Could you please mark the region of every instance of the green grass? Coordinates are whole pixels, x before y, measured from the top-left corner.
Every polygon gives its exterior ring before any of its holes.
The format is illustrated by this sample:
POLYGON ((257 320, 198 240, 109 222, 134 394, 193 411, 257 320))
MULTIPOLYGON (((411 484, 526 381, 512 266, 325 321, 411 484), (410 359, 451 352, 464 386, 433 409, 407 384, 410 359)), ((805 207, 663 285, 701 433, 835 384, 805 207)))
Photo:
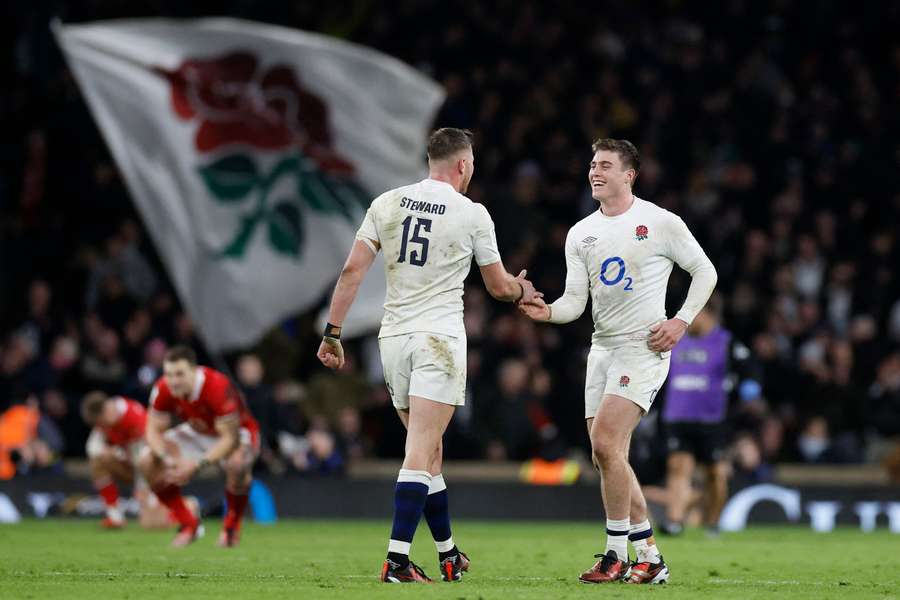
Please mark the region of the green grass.
MULTIPOLYGON (((378 584, 376 577, 383 558, 389 526, 388 522, 358 521, 288 521, 269 527, 247 524, 240 548, 226 551, 214 546, 220 523, 209 520, 207 536, 187 549, 174 550, 167 547, 172 532, 146 532, 133 525, 123 532, 100 531, 97 522, 82 520, 30 520, 18 525, 0 526, 0 598, 320 598, 414 598, 483 599, 623 598, 640 596, 671 599, 692 598, 900 598, 900 537, 882 530, 867 535, 848 528, 829 534, 816 534, 804 528, 757 528, 711 540, 699 531, 690 531, 680 539, 659 538, 660 546, 674 574, 668 586, 586 585, 577 583, 577 575, 593 562, 592 554, 602 549, 599 523, 516 522, 512 523, 462 521, 455 523, 454 536, 474 563, 464 582, 426 586, 378 584)), ((437 577, 435 551, 423 522, 411 558, 437 577)))

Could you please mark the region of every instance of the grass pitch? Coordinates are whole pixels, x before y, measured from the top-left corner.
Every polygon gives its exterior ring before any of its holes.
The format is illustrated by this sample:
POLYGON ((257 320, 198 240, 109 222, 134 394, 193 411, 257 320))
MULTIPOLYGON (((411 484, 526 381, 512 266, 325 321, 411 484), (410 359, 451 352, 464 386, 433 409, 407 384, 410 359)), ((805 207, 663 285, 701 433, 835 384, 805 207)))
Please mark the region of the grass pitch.
MULTIPOLYGON (((603 549, 600 523, 506 522, 455 521, 454 537, 472 560, 472 570, 463 582, 397 586, 377 583, 389 531, 388 521, 285 521, 273 526, 246 525, 241 547, 225 551, 214 546, 220 523, 208 520, 206 537, 184 550, 167 548, 172 532, 146 532, 131 524, 124 532, 101 531, 97 522, 85 520, 30 520, 18 525, 0 526, 0 598, 227 598, 372 598, 525 599, 654 597, 658 599, 717 598, 900 598, 900 537, 883 530, 868 534, 846 528, 830 534, 817 534, 803 528, 757 528, 708 540, 701 531, 690 531, 680 538, 657 538, 672 571, 672 582, 664 586, 588 585, 578 583, 577 575, 595 561, 591 555, 603 549)), ((411 557, 432 576, 438 576, 434 547, 425 523, 421 524, 411 557)))

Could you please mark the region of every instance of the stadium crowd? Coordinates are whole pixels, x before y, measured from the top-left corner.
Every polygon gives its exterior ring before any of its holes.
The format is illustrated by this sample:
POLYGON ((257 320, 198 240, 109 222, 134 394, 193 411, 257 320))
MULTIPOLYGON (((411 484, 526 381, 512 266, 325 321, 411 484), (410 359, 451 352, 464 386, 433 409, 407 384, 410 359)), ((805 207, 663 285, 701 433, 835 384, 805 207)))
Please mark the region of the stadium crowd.
MULTIPOLYGON (((724 325, 749 347, 762 375, 756 385, 735 386, 730 422, 734 467, 747 480, 765 481, 778 461, 854 463, 881 460, 900 439, 900 113, 900 44, 892 33, 900 26, 900 8, 887 2, 862 13, 849 4, 822 1, 811 13, 800 3, 762 2, 690 3, 607 3, 600 18, 587 18, 579 4, 524 1, 452 9, 444 3, 401 1, 382 14, 371 3, 357 2, 354 10, 317 10, 302 2, 229 2, 228 14, 335 34, 395 55, 430 74, 444 85, 448 96, 435 125, 472 128, 476 133, 476 172, 469 195, 489 208, 508 271, 524 269, 551 300, 563 292, 563 246, 568 227, 597 208, 585 183, 591 141, 602 136, 631 139, 643 153, 636 193, 682 216, 718 269, 724 325), (420 27, 425 15, 441 29, 420 27)), ((189 342, 209 365, 228 363, 264 431, 263 469, 312 474, 340 473, 355 458, 402 455, 402 431, 383 386, 372 337, 349 344, 349 365, 337 375, 317 366, 313 311, 275 329, 254 351, 221 358, 207 356, 180 304, 48 27, 51 16, 77 21, 126 16, 207 14, 210 3, 97 2, 14 4, 3 26, 10 47, 0 66, 5 83, 0 99, 0 298, 0 412, 22 405, 39 413, 38 437, 18 453, 24 467, 53 469, 59 456, 82 456, 87 432, 77 410, 82 394, 95 388, 145 401, 168 345, 189 342)), ((584 369, 592 325, 589 314, 565 327, 539 326, 486 296, 475 272, 465 295, 469 351, 467 405, 456 414, 445 445, 448 458, 493 459, 557 458, 588 447, 582 416, 584 369)), ((676 270, 669 289, 669 315, 679 305, 689 279, 676 270)), ((648 418, 649 439, 657 424, 648 418)))

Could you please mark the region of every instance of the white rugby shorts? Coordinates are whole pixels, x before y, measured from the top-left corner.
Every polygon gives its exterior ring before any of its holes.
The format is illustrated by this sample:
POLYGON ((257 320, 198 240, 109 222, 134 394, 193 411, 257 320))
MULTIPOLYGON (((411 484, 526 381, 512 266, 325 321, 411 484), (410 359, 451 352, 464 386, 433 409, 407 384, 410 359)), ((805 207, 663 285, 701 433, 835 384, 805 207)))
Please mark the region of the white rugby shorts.
MULTIPOLYGON (((197 461, 203 458, 219 439, 218 437, 198 432, 188 423, 183 423, 167 430, 163 435, 164 439, 175 443, 178 447, 181 456, 197 461)), ((259 448, 258 439, 253 436, 250 430, 242 427, 239 431, 239 441, 241 446, 249 446, 254 456, 258 456, 259 448)))
POLYGON ((585 388, 585 418, 595 417, 603 395, 610 394, 627 398, 639 406, 646 415, 649 410, 668 373, 671 360, 671 352, 660 353, 651 351, 645 344, 641 344, 621 346, 613 349, 606 349, 592 346, 587 361, 585 388))
POLYGON ((146 445, 143 439, 136 440, 123 447, 123 446, 109 444, 104 434, 99 429, 93 428, 86 443, 86 456, 90 459, 98 458, 108 450, 119 460, 130 464, 134 469, 134 487, 137 489, 143 489, 147 487, 146 482, 137 467, 139 457, 146 445))
POLYGON ((418 332, 380 338, 379 344, 385 380, 395 407, 401 410, 409 409, 409 395, 457 406, 464 406, 467 364, 466 339, 464 335, 457 337, 425 332, 418 332))

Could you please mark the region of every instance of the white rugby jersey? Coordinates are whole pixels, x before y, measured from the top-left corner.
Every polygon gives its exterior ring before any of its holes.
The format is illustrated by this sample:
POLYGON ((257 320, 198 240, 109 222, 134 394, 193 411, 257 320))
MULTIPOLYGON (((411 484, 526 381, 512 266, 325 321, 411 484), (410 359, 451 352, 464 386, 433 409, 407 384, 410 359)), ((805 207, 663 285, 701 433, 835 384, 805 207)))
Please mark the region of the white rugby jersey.
POLYGON ((380 337, 417 332, 439 333, 454 336, 464 335, 463 316, 463 283, 469 272, 473 256, 480 267, 500 262, 493 222, 486 208, 454 190, 450 184, 429 178, 417 183, 388 191, 373 201, 357 234, 357 239, 378 241, 384 254, 387 289, 380 337))
POLYGON ((595 326, 592 344, 608 348, 646 339, 651 325, 666 319, 665 298, 669 276, 675 263, 693 275, 692 285, 684 305, 676 316, 689 324, 709 298, 716 281, 715 269, 681 218, 651 203, 635 197, 632 205, 626 212, 610 218, 598 210, 573 226, 568 233, 565 250, 567 270, 565 295, 551 305, 553 322, 568 322, 581 315, 589 294, 592 302, 592 314, 595 326))

